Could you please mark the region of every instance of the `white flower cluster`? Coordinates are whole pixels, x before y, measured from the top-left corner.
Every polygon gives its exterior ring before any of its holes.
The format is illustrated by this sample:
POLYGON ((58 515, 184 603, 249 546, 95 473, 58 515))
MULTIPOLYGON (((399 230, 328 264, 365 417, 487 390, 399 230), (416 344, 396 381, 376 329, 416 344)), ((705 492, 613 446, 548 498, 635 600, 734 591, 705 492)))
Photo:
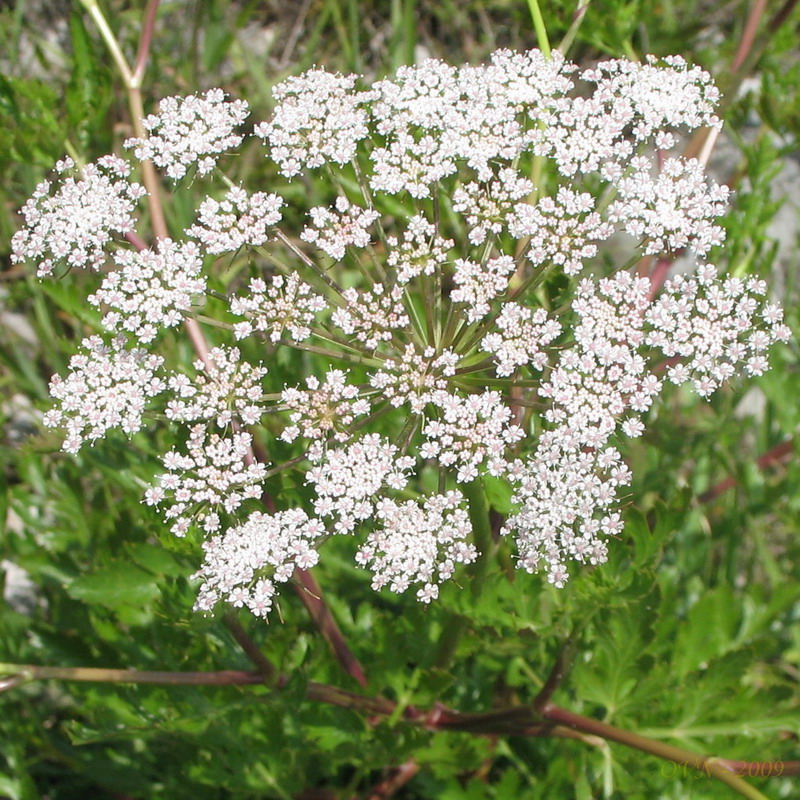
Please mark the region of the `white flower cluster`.
POLYGON ((702 165, 696 160, 667 159, 656 177, 652 177, 652 164, 648 158, 638 157, 630 161, 631 173, 615 182, 619 198, 607 209, 610 222, 622 222, 626 231, 634 237, 646 239, 645 254, 656 254, 666 250, 675 250, 689 246, 699 255, 705 255, 712 246, 721 244, 724 238, 723 228, 711 221, 723 213, 729 196, 729 187, 713 184, 709 186, 702 165))
POLYGON ((547 355, 544 348, 561 334, 561 326, 556 320, 548 319, 547 313, 543 308, 533 309, 524 307, 517 303, 510 302, 505 304, 495 322, 498 330, 483 337, 482 346, 485 351, 492 354, 497 362, 496 370, 497 376, 510 376, 519 366, 528 365, 535 370, 542 370, 547 363, 547 355))
POLYGON ((208 253, 216 255, 229 252, 234 252, 245 246, 261 246, 269 239, 269 229, 275 226, 280 220, 283 201, 278 195, 259 192, 249 195, 241 188, 233 187, 221 202, 208 197, 201 203, 198 214, 198 223, 187 229, 186 233, 200 241, 208 253))
POLYGON ((580 283, 573 306, 580 319, 574 329, 575 347, 564 352, 548 380, 540 389, 540 395, 552 400, 552 407, 545 412, 545 418, 556 425, 565 426, 579 434, 582 445, 594 448, 602 447, 616 428, 618 418, 628 410, 637 415, 649 410, 661 384, 654 375, 647 372, 647 364, 638 350, 644 340, 644 313, 648 304, 649 280, 635 278, 624 272, 596 283, 588 279, 580 283))
POLYGON ((209 435, 204 424, 192 426, 187 444, 188 453, 184 455, 173 449, 164 456, 163 462, 168 472, 160 476, 159 484, 147 490, 144 501, 149 505, 159 505, 165 502, 170 503, 164 515, 167 520, 176 519, 170 530, 177 536, 184 536, 193 524, 199 524, 206 533, 216 533, 221 527, 219 508, 230 514, 236 511, 246 499, 260 498, 262 492, 261 483, 267 470, 264 463, 247 463, 253 437, 246 433, 235 433, 226 439, 215 433, 209 435))
POLYGON ((313 224, 306 227, 300 235, 303 240, 314 244, 335 260, 341 260, 344 256, 347 247, 366 247, 370 242, 369 228, 380 215, 372 210, 367 210, 351 204, 344 196, 338 196, 333 210, 323 206, 312 208, 309 214, 313 224))
POLYGON ((540 439, 535 456, 520 468, 515 476, 520 483, 513 497, 520 509, 508 517, 502 533, 515 535, 519 558, 519 566, 531 573, 546 569, 549 582, 561 589, 568 578, 567 560, 596 564, 603 563, 607 557, 606 537, 619 533, 623 529, 619 513, 608 510, 615 501, 619 487, 629 484, 630 474, 617 449, 610 447, 600 451, 584 451, 562 431, 547 431, 540 439))
MULTIPOLYGON (((125 234, 135 230, 135 220, 133 215, 139 200, 147 194, 141 185, 127 181, 131 168, 127 162, 114 156, 105 156, 96 163, 85 166, 79 171, 79 179, 70 176, 63 179, 54 195, 50 195, 51 183, 45 180, 37 186, 33 194, 20 211, 26 225, 12 236, 12 263, 34 260, 38 265, 37 274, 41 277, 48 276, 59 262, 71 267, 88 267, 99 270, 106 260, 105 247, 111 240, 113 233, 125 234)), ((56 173, 65 174, 75 169, 75 163, 70 157, 56 163, 56 173)))
POLYGON ((331 322, 349 336, 354 336, 370 350, 377 348, 380 342, 389 342, 393 336, 393 331, 404 328, 410 324, 403 301, 403 290, 396 285, 387 291, 383 284, 375 283, 369 291, 360 291, 354 288, 346 289, 342 294, 345 305, 336 309, 332 315, 331 322))
POLYGON ((484 264, 465 259, 455 260, 454 267, 453 280, 457 287, 451 294, 451 299, 455 302, 467 304, 467 318, 469 322, 474 322, 489 314, 491 301, 506 290, 510 279, 516 269, 514 259, 506 254, 489 260, 484 264))
POLYGON ((230 302, 231 313, 237 316, 248 316, 248 320, 234 325, 235 338, 244 339, 256 331, 268 333, 271 342, 277 342, 286 330, 294 341, 303 341, 311 335, 310 327, 318 315, 327 305, 323 297, 315 293, 310 285, 301 280, 296 273, 286 278, 281 275, 274 276, 269 283, 257 277, 250 281, 248 295, 233 297, 230 302))
POLYGON ((766 282, 750 277, 746 279, 730 278, 720 282, 713 266, 703 264, 692 277, 676 276, 665 285, 663 293, 646 312, 647 320, 653 329, 647 335, 647 344, 657 347, 669 358, 677 357, 679 361, 668 369, 667 376, 672 383, 681 384, 691 381, 699 395, 706 397, 736 374, 738 365, 743 364, 745 372, 751 375, 762 375, 768 367, 767 349, 777 341, 788 341, 791 331, 783 322, 783 311, 771 302, 760 306, 757 298, 766 294, 766 282))
POLYGON ((371 106, 377 132, 384 138, 385 145, 372 150, 373 174, 370 181, 374 191, 395 194, 406 190, 414 199, 431 196, 431 186, 458 171, 458 163, 461 159, 484 181, 492 177, 491 163, 497 159, 511 161, 529 145, 526 122, 538 119, 539 109, 545 108, 551 98, 570 91, 571 83, 562 72, 566 71, 563 58, 555 52, 550 60, 537 51, 521 54, 498 50, 489 66, 454 68, 435 60, 428 60, 417 66, 400 68, 394 77, 376 84, 377 98, 371 106), (519 113, 522 108, 528 112, 527 120, 519 113))
POLYGON ((335 75, 321 69, 313 69, 300 76, 292 77, 274 87, 273 94, 278 104, 271 121, 259 124, 253 131, 269 145, 271 156, 286 177, 292 177, 307 168, 315 168, 331 162, 341 165, 353 160, 358 142, 368 136, 367 114, 363 106, 373 98, 370 92, 353 93, 357 77, 335 75))
POLYGON ((453 248, 454 242, 450 239, 444 239, 436 235, 436 227, 419 214, 409 220, 400 240, 396 237, 388 237, 387 244, 390 249, 387 259, 388 266, 395 268, 397 283, 404 284, 423 274, 430 275, 434 273, 436 268, 446 263, 448 251, 453 248))
POLYGON ((524 437, 524 432, 519 426, 511 424, 512 412, 501 400, 499 392, 488 391, 466 396, 437 389, 433 394, 433 403, 442 410, 442 419, 430 419, 422 430, 426 440, 420 449, 420 455, 426 458, 436 457, 441 465, 447 467, 456 465, 458 469, 456 477, 457 482, 468 482, 478 477, 478 467, 485 462, 487 472, 492 476, 502 475, 508 465, 505 457, 508 447, 524 437))
POLYGON ((120 428, 129 436, 141 429, 143 412, 149 400, 162 393, 167 388, 160 371, 165 359, 138 348, 129 349, 124 337, 117 335, 108 346, 98 335, 83 340, 82 345, 87 352, 70 358, 70 373, 66 379, 54 375, 50 384, 50 395, 60 404, 44 414, 44 424, 50 427, 65 427, 67 432, 63 445, 65 452, 76 453, 87 438, 90 442, 103 437, 109 429, 120 428))
POLYGON ((457 354, 450 350, 445 350, 439 354, 432 348, 426 348, 421 355, 415 350, 414 345, 408 344, 401 358, 387 359, 379 370, 370 376, 370 384, 381 392, 382 397, 388 400, 392 406, 397 407, 407 403, 414 413, 421 414, 429 403, 434 402, 434 390, 446 390, 447 386, 446 378, 454 375, 459 358, 457 354))
POLYGON ((651 374, 646 374, 645 360, 637 351, 643 340, 644 312, 648 304, 649 280, 633 278, 624 272, 598 283, 588 280, 581 282, 573 307, 580 319, 574 330, 576 345, 563 353, 547 381, 538 392, 553 403, 545 414, 545 419, 555 427, 543 434, 531 459, 515 464, 510 473, 519 485, 514 497, 521 510, 509 517, 503 532, 515 534, 522 567, 533 572, 545 565, 550 582, 561 587, 568 577, 566 560, 573 559, 583 563, 600 563, 605 560, 606 546, 603 538, 622 529, 619 515, 608 510, 616 499, 618 488, 629 483, 630 474, 618 450, 607 445, 625 411, 634 412, 626 422, 628 436, 638 433, 639 415, 650 407, 661 383, 651 374))
POLYGON ((606 114, 628 125, 632 123, 632 133, 636 140, 641 141, 657 133, 666 127, 695 129, 704 126, 720 127, 721 123, 714 113, 720 95, 709 74, 698 67, 689 68, 687 62, 681 56, 667 56, 662 61, 669 69, 659 66, 657 57, 648 54, 644 64, 621 59, 601 62, 594 69, 585 71, 582 76, 584 80, 595 83, 597 87, 594 96, 604 104, 606 114))
POLYGON ((205 294, 206 281, 202 273, 202 261, 197 245, 191 242, 179 243, 167 239, 159 241, 156 251, 117 250, 114 254, 114 260, 119 269, 106 276, 97 292, 86 298, 95 306, 107 305, 110 310, 103 317, 102 324, 109 330, 129 333, 145 344, 154 340, 162 328, 174 327, 183 321, 183 313, 190 308, 193 296, 205 294))
POLYGON ((320 462, 307 472, 306 480, 313 485, 318 498, 314 504, 316 513, 321 517, 335 517, 334 530, 338 533, 352 533, 357 523, 372 516, 376 499, 385 486, 395 490, 404 488, 408 479, 407 473, 414 466, 415 458, 399 455, 398 448, 376 434, 367 434, 349 446, 326 451, 318 450, 316 454, 310 454, 311 460, 320 462))
POLYGON ((212 537, 204 543, 205 559, 203 566, 193 577, 203 579, 194 608, 209 612, 219 600, 227 601, 235 607, 247 606, 256 617, 266 617, 271 609, 276 588, 275 583, 287 582, 295 568, 309 569, 318 562, 317 540, 326 533, 324 527, 319 521, 309 517, 300 509, 291 509, 271 515, 257 512, 252 513, 243 524, 226 530, 223 534, 212 537), (258 573, 271 568, 273 578, 257 577, 258 573))
POLYGON ((554 401, 545 417, 557 426, 541 438, 534 459, 514 467, 520 486, 515 499, 522 504, 520 512, 509 518, 505 532, 515 531, 523 567, 532 571, 546 563, 550 581, 561 586, 567 577, 565 557, 597 564, 605 560, 606 545, 600 538, 621 531, 620 514, 607 512, 619 488, 629 482, 630 474, 617 449, 606 446, 623 416, 622 431, 629 436, 640 435, 644 427, 640 415, 649 409, 662 386, 637 350, 643 344, 659 348, 668 357, 678 357, 679 363, 668 368, 667 376, 673 383, 693 382, 698 393, 705 397, 734 375, 740 362, 749 374, 760 374, 767 367, 766 350, 772 343, 790 338, 779 308, 769 303, 759 307, 756 297, 765 293, 766 285, 756 278, 719 280, 713 266, 702 265, 694 278, 679 276, 671 280, 655 303, 649 303, 649 281, 623 273, 595 284, 584 280, 573 307, 582 319, 575 329, 576 348, 565 353, 539 394, 554 401))
POLYGON ((468 237, 471 244, 480 245, 485 241, 489 233, 500 234, 504 228, 508 214, 514 207, 516 202, 531 194, 535 187, 530 180, 519 175, 514 169, 507 167, 499 170, 496 178, 487 183, 471 182, 457 188, 453 195, 453 210, 465 214, 467 225, 470 226, 468 237))
POLYGON ((598 248, 595 242, 600 242, 608 238, 614 230, 594 209, 594 201, 589 193, 577 193, 565 187, 560 187, 555 198, 544 197, 535 205, 519 204, 514 207, 508 222, 509 231, 516 238, 529 237, 530 241, 526 253, 530 263, 536 266, 547 263, 561 266, 567 275, 577 275, 587 260, 596 256, 598 248))
POLYGON ((319 440, 331 435, 338 441, 346 441, 349 437, 346 431, 356 417, 368 414, 370 410, 369 400, 359 396, 359 388, 346 382, 347 373, 341 370, 331 370, 326 373, 324 382, 313 376, 306 378, 307 391, 294 388, 285 388, 281 394, 281 401, 290 411, 289 415, 291 424, 284 429, 280 437, 283 441, 291 442, 301 435, 306 439, 319 440))
POLYGON ((206 362, 198 359, 194 365, 196 372, 194 382, 185 374, 175 374, 169 378, 168 385, 173 395, 166 408, 166 415, 169 419, 186 422, 213 420, 218 428, 226 427, 239 420, 246 425, 253 425, 258 422, 263 411, 261 381, 268 371, 260 365, 256 366, 242 361, 240 352, 237 348, 217 347, 210 350, 206 362))
POLYGON ((621 176, 637 145, 652 139, 659 149, 668 149, 675 142, 671 130, 681 128, 690 130, 705 126, 720 128, 721 123, 713 111, 720 95, 708 73, 696 67, 689 69, 683 59, 674 56, 664 59, 665 66, 656 65, 656 58, 649 57, 644 65, 624 60, 606 61, 580 74, 583 80, 596 85, 590 96, 559 97, 541 117, 543 124, 531 133, 532 150, 538 155, 551 157, 560 173, 570 178, 577 173, 601 172, 609 181, 621 176))
MULTIPOLYGON (((198 526, 207 536, 197 608, 206 611, 222 600, 264 617, 273 606, 277 584, 317 563, 319 545, 332 534, 363 534, 356 561, 373 571, 373 587, 402 592, 414 585, 419 601, 430 602, 457 567, 477 560, 469 508, 458 487, 491 476, 512 482, 514 507, 501 532, 514 539, 522 569, 545 572, 551 584, 564 586, 571 562, 596 565, 606 560, 608 540, 623 530, 617 497, 632 477, 621 452, 626 439, 640 435, 663 382, 690 383, 705 397, 738 372, 759 375, 767 368, 767 348, 790 337, 779 308, 764 301, 765 285, 754 278, 719 278, 709 265, 669 282, 654 299, 649 279, 610 269, 598 256, 601 243, 624 231, 633 259, 689 247, 701 256, 720 243, 727 190, 708 181, 698 160, 652 158, 694 127, 720 124, 713 112, 718 93, 706 73, 678 59, 606 62, 581 73, 559 55, 500 51, 486 65, 457 68, 430 59, 362 90, 357 79, 315 69, 279 84, 272 119, 255 127, 282 175, 290 178, 324 166, 345 190, 328 205, 287 209, 280 195, 229 187, 201 201, 195 221, 180 238, 139 253, 122 247, 91 301, 105 310, 104 325, 120 334, 108 347, 94 336, 50 390, 59 405, 47 414, 46 423, 68 429, 64 449, 72 452, 116 426, 135 433, 148 406, 189 429, 188 444, 165 455, 163 473, 144 500, 161 508, 178 536, 198 526), (189 316, 206 288, 201 254, 224 255, 237 272, 256 271, 244 288, 232 289, 213 338, 234 337, 239 347, 220 343, 190 369, 163 373, 163 359, 137 348, 189 316), (306 506, 265 513, 248 509, 281 470, 300 469, 306 506), (283 462, 269 470, 255 459, 249 427, 283 462), (288 226, 306 217, 300 236, 288 226)), ((132 234, 140 186, 128 182, 128 163, 109 157, 64 180, 55 193, 44 183, 22 211, 27 226, 14 237, 14 260, 35 259, 44 275, 56 264, 102 266, 113 234, 132 234)), ((169 98, 145 122, 151 136, 127 143, 176 180, 194 163, 203 175, 219 155, 237 144, 247 105, 214 90, 201 97, 169 98)), ((280 194, 302 200, 303 190, 280 194)))
POLYGON ((466 541, 472 530, 467 511, 463 507, 463 496, 456 490, 443 495, 434 495, 426 498, 424 509, 412 500, 398 503, 390 499, 383 499, 376 506, 376 516, 382 525, 369 534, 365 543, 360 547, 356 557, 357 563, 371 568, 374 574, 372 588, 378 590, 387 585, 395 592, 404 592, 413 581, 425 584, 417 591, 417 598, 427 604, 438 597, 440 583, 451 578, 458 563, 466 564, 474 562, 478 554, 475 546, 466 541))
POLYGON ((168 97, 161 101, 158 114, 150 115, 141 121, 149 135, 145 138, 132 138, 125 141, 124 146, 133 150, 135 157, 140 160, 152 160, 156 166, 165 170, 166 175, 174 180, 178 180, 186 175, 189 166, 196 164, 199 175, 205 175, 213 169, 219 155, 240 144, 243 136, 233 132, 248 117, 248 105, 244 100, 226 101, 225 94, 221 89, 213 89, 200 96, 192 95, 184 98, 168 97))

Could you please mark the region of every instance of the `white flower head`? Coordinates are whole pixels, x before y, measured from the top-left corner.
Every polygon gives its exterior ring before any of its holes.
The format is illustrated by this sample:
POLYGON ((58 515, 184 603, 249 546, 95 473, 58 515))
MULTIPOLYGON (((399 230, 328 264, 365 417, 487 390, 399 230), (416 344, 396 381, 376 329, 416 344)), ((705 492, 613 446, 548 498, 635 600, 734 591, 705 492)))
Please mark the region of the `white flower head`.
POLYGON ((246 606, 256 617, 266 617, 272 607, 277 583, 287 582, 296 568, 309 569, 318 562, 318 553, 314 546, 325 531, 319 521, 308 517, 301 509, 292 509, 272 515, 258 512, 252 513, 243 524, 230 528, 222 534, 214 536, 204 543, 205 559, 203 566, 193 577, 202 579, 195 605, 196 610, 210 611, 217 602, 226 600, 236 607, 246 606))
POLYGON ((64 427, 68 430, 62 448, 67 452, 76 453, 87 438, 91 441, 104 437, 110 429, 119 428, 130 436, 142 428, 142 415, 149 401, 163 392, 167 387, 161 370, 164 360, 161 356, 150 354, 139 348, 130 348, 124 336, 117 336, 108 345, 98 336, 92 336, 82 341, 84 352, 70 358, 70 374, 65 378, 54 376, 50 384, 50 394, 58 404, 44 415, 44 424, 50 427, 64 427))
POLYGON ((228 252, 234 252, 242 247, 263 245, 269 239, 271 230, 280 220, 283 201, 278 195, 259 192, 249 195, 240 187, 231 188, 221 202, 208 197, 201 203, 198 215, 198 222, 187 230, 187 234, 198 239, 209 253, 217 255, 228 252))
POLYGON ((472 531, 468 513, 463 507, 463 498, 460 492, 453 491, 446 494, 426 497, 422 506, 411 500, 401 503, 388 499, 379 502, 375 511, 379 527, 370 533, 356 556, 357 563, 371 568, 374 574, 372 587, 376 590, 388 585, 391 591, 402 593, 413 583, 423 583, 416 596, 421 602, 428 603, 437 597, 440 583, 452 577, 457 564, 467 564, 474 561, 478 554, 475 546, 466 540, 472 531))
POLYGON ((168 177, 177 180, 185 176, 189 167, 196 164, 198 173, 203 176, 212 170, 219 155, 240 144, 243 137, 234 131, 248 117, 248 104, 242 100, 228 101, 222 89, 211 89, 201 96, 169 97, 162 100, 159 105, 159 113, 143 118, 142 123, 148 133, 147 138, 132 138, 125 141, 125 147, 133 150, 137 160, 151 160, 159 168, 164 169, 168 177))
MULTIPOLYGON (((51 185, 47 180, 41 183, 20 211, 26 225, 12 237, 12 261, 16 263, 31 260, 37 261, 39 278, 49 275, 59 262, 71 267, 88 267, 99 270, 106 261, 105 248, 112 239, 112 234, 127 234, 135 229, 134 212, 140 199, 147 194, 141 184, 129 182, 130 164, 111 155, 79 169, 77 177, 69 176, 61 181, 54 194, 50 195, 51 185)), ((63 174, 74 171, 75 165, 70 157, 56 164, 56 171, 63 174)))
POLYGON ((183 321, 183 314, 190 309, 193 298, 205 294, 206 280, 201 274, 202 262, 198 246, 191 242, 176 243, 169 239, 160 240, 156 250, 135 251, 127 249, 114 252, 114 261, 119 269, 107 275, 98 291, 88 297, 90 304, 107 307, 102 323, 108 330, 128 332, 145 344, 154 340, 161 329, 174 327, 183 321))
MULTIPOLYGON (((665 385, 688 382, 704 397, 737 374, 758 375, 768 368, 769 347, 790 336, 779 307, 765 301, 766 285, 754 278, 722 278, 707 264, 656 289, 664 263, 652 280, 618 266, 687 247, 702 256, 724 240, 719 218, 729 193, 706 178, 702 163, 666 155, 680 136, 700 126, 719 126, 713 110, 719 96, 707 73, 678 59, 604 62, 581 74, 558 53, 498 51, 488 64, 457 67, 430 58, 363 89, 360 78, 313 69, 276 86, 274 113, 254 130, 283 178, 303 177, 292 185, 245 188, 225 179, 190 206, 197 215, 182 236, 148 245, 133 229, 141 187, 129 182, 129 163, 109 156, 52 186, 43 183, 22 211, 26 226, 14 237, 13 260, 36 260, 43 275, 60 263, 104 270, 90 301, 101 309, 103 326, 117 335, 109 345, 93 336, 50 388, 56 403, 44 422, 68 429, 64 448, 72 452, 116 427, 132 435, 149 413, 187 432, 163 457, 164 471, 145 494, 145 503, 159 507, 178 537, 192 530, 206 537, 196 609, 206 612, 222 601, 267 617, 280 584, 317 563, 319 547, 329 535, 359 536, 357 562, 372 570, 374 589, 412 590, 423 604, 436 599, 441 584, 478 556, 465 495, 487 476, 512 483, 511 510, 501 531, 515 542, 519 566, 563 587, 575 565, 601 565, 621 528, 620 494, 632 479, 622 449, 656 417, 650 412, 665 385), (163 358, 186 350, 163 337, 185 323, 200 358, 193 366, 165 370, 163 358), (614 234, 631 253, 607 258, 600 248, 614 234), (252 508, 278 485, 269 512, 252 508), (206 348, 198 329, 207 325, 211 343, 206 348), (113 245, 120 235, 139 250, 113 245), (267 471, 265 449, 277 463, 267 471)), ((247 107, 216 89, 199 96, 166 99, 144 123, 149 135, 125 143, 173 179, 210 172, 222 154, 239 145, 247 107)))

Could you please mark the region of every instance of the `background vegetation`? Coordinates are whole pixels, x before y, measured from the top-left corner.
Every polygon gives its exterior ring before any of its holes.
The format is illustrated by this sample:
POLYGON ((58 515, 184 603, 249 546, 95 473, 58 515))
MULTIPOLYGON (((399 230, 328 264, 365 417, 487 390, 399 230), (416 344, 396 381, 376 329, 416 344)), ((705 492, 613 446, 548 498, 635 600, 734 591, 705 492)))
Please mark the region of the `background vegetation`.
MULTIPOLYGON (((191 611, 199 545, 174 539, 138 499, 156 468, 161 441, 110 439, 74 458, 60 454, 58 436, 40 426, 50 375, 60 373, 97 316, 83 301, 90 275, 40 282, 23 266, 11 266, 8 252, 19 206, 65 151, 88 161, 118 148, 130 131, 124 91, 91 21, 77 2, 18 2, 0 9, 0 542, 5 592, 0 611, 0 662, 68 667, 198 672, 254 670, 253 642, 283 677, 260 685, 182 686, 40 681, 18 685, 8 669, 0 698, 0 797, 14 798, 382 798, 728 798, 736 791, 674 756, 658 758, 585 729, 571 736, 535 719, 504 728, 487 717, 472 722, 480 736, 446 716, 413 717, 441 705, 469 714, 532 704, 544 692, 563 709, 666 745, 747 762, 785 762, 784 776, 750 780, 757 797, 797 797, 790 761, 799 758, 800 602, 800 472, 794 435, 800 419, 797 341, 773 353, 774 369, 750 387, 731 386, 707 402, 678 393, 662 404, 647 436, 632 450, 634 474, 625 538, 611 547, 611 562, 555 591, 540 577, 491 571, 479 603, 466 587, 449 586, 433 606, 369 589, 369 578, 343 558, 327 558, 317 574, 331 610, 369 680, 367 689, 343 669, 296 595, 283 593, 280 622, 202 616, 191 611), (455 624, 462 633, 451 654, 447 636, 455 624), (384 699, 369 707, 345 693, 384 699)), ((569 54, 582 65, 606 57, 681 54, 712 72, 726 92, 717 174, 735 188, 725 248, 710 259, 734 273, 763 273, 798 331, 797 196, 783 199, 778 188, 796 176, 800 114, 799 12, 793 3, 610 0, 589 4, 569 54), (758 23, 748 57, 737 64, 750 19, 758 23)), ((483 60, 495 47, 530 48, 538 42, 525 0, 306 0, 295 2, 182 1, 161 5, 143 91, 148 110, 163 96, 220 86, 250 102, 256 119, 268 115, 273 84, 314 64, 379 76, 429 54, 455 63, 483 60)), ((130 58, 134 57, 145 3, 107 0, 102 7, 130 58)), ((540 5, 551 42, 559 42, 574 21, 575 3, 555 0, 540 5)), ((235 167, 237 178, 268 189, 273 176, 246 151, 235 167)), ((496 514, 507 511, 505 494, 497 487, 489 495, 496 514)), ((325 198, 326 188, 309 181, 298 190, 325 198)), ((290 378, 294 365, 282 363, 277 374, 290 378)))

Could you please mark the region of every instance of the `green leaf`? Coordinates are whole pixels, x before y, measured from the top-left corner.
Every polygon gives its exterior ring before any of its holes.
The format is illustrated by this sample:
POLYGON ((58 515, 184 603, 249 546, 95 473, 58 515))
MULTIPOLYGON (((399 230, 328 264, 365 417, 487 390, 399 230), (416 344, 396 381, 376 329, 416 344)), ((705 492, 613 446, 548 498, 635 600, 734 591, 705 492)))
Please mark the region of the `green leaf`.
POLYGON ((512 489, 508 480, 504 480, 489 475, 483 476, 483 484, 487 500, 490 506, 501 514, 509 514, 512 508, 511 497, 512 493, 512 489))
POLYGON ((9 504, 9 492, 5 472, 0 469, 0 535, 4 535, 6 531, 7 515, 9 504))
POLYGON ((112 609, 119 609, 126 606, 141 607, 151 603, 160 595, 160 590, 153 576, 133 564, 125 562, 116 562, 93 574, 76 579, 67 588, 67 592, 71 597, 91 605, 99 605, 112 609))
POLYGON ((734 646, 734 639, 740 616, 740 606, 729 585, 721 585, 705 593, 692 607, 684 624, 679 630, 676 645, 675 669, 681 677, 692 671, 701 667, 712 658, 722 655, 734 646))
POLYGON ((8 777, 0 774, 0 796, 9 800, 22 800, 22 797, 19 782, 8 777))
POLYGON ((696 739, 725 736, 736 736, 753 737, 773 733, 789 732, 795 736, 800 735, 800 712, 792 714, 770 715, 743 720, 733 720, 729 722, 686 725, 674 728, 646 728, 639 731, 641 735, 656 739, 696 739))
POLYGON ((63 150, 61 128, 54 113, 57 106, 56 94, 51 87, 39 81, 18 79, 0 75, 0 168, 15 162, 35 163, 49 168, 63 150))
POLYGON ((147 543, 138 543, 130 545, 126 548, 129 555, 134 562, 146 570, 156 575, 166 575, 172 577, 181 577, 187 574, 187 570, 163 547, 147 543))
POLYGON ((69 276, 61 279, 44 281, 40 284, 40 289, 61 309, 77 319, 95 328, 100 328, 100 315, 97 309, 86 302, 85 293, 85 287, 79 287, 69 276))
POLYGON ((21 753, 17 753, 18 747, 10 748, 3 747, 2 753, 13 774, 0 773, 0 796, 5 800, 37 800, 40 796, 28 770, 21 753))
POLYGON ((72 133, 70 138, 77 138, 82 147, 87 147, 92 140, 110 128, 104 123, 113 98, 111 86, 111 74, 96 55, 94 43, 89 35, 80 12, 70 15, 70 29, 72 49, 73 69, 65 93, 65 100, 68 119, 72 133))

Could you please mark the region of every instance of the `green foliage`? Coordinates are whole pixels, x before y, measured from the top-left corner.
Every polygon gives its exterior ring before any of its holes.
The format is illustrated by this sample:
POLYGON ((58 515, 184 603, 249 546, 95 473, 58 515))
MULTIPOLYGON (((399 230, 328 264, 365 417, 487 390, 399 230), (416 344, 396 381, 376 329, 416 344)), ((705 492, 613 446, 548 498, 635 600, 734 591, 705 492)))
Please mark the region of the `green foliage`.
MULTIPOLYGON (((775 369, 755 383, 764 407, 751 416, 737 386, 708 403, 676 392, 654 413, 655 424, 630 456, 635 475, 623 538, 611 543, 609 564, 580 572, 562 591, 516 569, 503 543, 493 553, 480 597, 451 582, 430 608, 388 592, 372 593, 367 574, 352 567, 352 543, 332 541, 319 576, 329 607, 369 678, 368 697, 384 696, 398 704, 393 715, 369 714, 308 699, 312 685, 325 682, 356 693, 358 684, 343 672, 294 593, 284 592, 280 617, 269 625, 242 618, 251 638, 288 680, 283 686, 165 686, 36 681, 0 694, 0 796, 16 800, 93 798, 288 798, 318 788, 322 797, 366 797, 401 764, 417 767, 397 797, 453 799, 728 798, 733 791, 707 776, 595 737, 479 735, 409 723, 403 710, 413 707, 435 715, 439 704, 468 714, 533 703, 559 654, 568 651, 572 664, 552 699, 564 708, 662 742, 731 759, 789 762, 796 754, 800 717, 796 688, 800 665, 798 538, 800 467, 794 454, 760 469, 755 460, 792 436, 800 421, 796 342, 774 354, 775 369), (704 494, 731 475, 737 485, 701 503, 704 494)), ((254 669, 222 618, 192 613, 199 543, 175 540, 139 499, 165 443, 148 429, 133 440, 113 439, 72 459, 59 454, 57 437, 41 428, 36 411, 46 408, 46 386, 98 320, 84 300, 88 276, 72 275, 41 284, 7 263, 0 300, 0 560, 25 570, 32 588, 13 595, 9 568, 0 620, 0 656, 5 663, 194 672, 254 669)), ((321 0, 309 3, 214 3, 162 4, 144 89, 148 108, 159 96, 222 84, 266 115, 271 84, 319 62, 337 69, 384 73, 427 52, 454 61, 479 60, 497 46, 531 47, 536 41, 525 1, 321 0)), ((15 211, 65 151, 87 161, 111 150, 130 130, 116 75, 96 31, 78 5, 58 23, 20 5, 0 12, 4 57, 0 93, 0 255, 7 261, 15 211)), ((765 45, 758 95, 732 100, 726 130, 738 145, 735 204, 725 221, 729 239, 714 258, 738 274, 769 274, 775 254, 768 227, 781 202, 771 192, 800 132, 796 11, 765 45), (758 131, 744 130, 756 113, 758 131)), ((679 53, 721 74, 729 64, 746 16, 744 4, 716 9, 679 0, 660 3, 592 2, 572 48, 578 62, 622 55, 679 53)), ((131 58, 144 4, 112 1, 105 10, 131 58)), ((570 28, 575 3, 541 3, 552 44, 570 28)), ((483 488, 494 515, 509 513, 509 491, 501 481, 487 480, 483 488)), ((293 501, 308 491, 299 480, 283 473, 267 488, 293 501)), ((237 179, 273 178, 246 150, 234 167, 237 179)), ((751 780, 767 797, 791 797, 791 777, 751 780)), ((276 391, 302 366, 288 359, 269 364, 276 391)), ((321 200, 330 189, 311 181, 290 188, 321 200)), ((786 300, 796 302, 796 255, 787 268, 786 300)), ((221 287, 240 279, 234 267, 217 275, 221 287)), ((555 304, 563 289, 546 285, 555 304)))

